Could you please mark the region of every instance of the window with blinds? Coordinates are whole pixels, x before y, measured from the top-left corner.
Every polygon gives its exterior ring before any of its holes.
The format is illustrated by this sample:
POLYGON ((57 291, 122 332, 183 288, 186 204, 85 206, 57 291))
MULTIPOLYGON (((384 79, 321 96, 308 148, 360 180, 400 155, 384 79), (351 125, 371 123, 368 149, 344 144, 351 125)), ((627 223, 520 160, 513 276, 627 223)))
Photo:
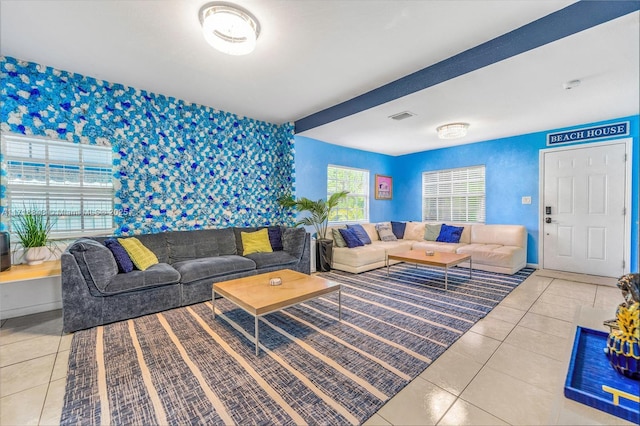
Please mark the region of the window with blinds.
POLYGON ((366 222, 369 218, 369 170, 358 169, 329 165, 327 169, 327 199, 334 193, 346 190, 350 192, 346 198, 341 201, 337 207, 333 209, 329 218, 329 222, 335 223, 354 222, 366 222))
POLYGON ((422 173, 422 221, 439 221, 481 223, 485 223, 485 166, 475 166, 473 167, 426 172, 422 173))
MULTIPOLYGON (((111 233, 113 229, 113 192, 112 149, 107 147, 56 141, 48 139, 10 135, 2 135, 2 146, 3 160, 6 171, 5 181, 6 189, 4 203, 6 215, 16 217, 27 209, 34 214, 48 215, 53 225, 51 234, 52 238, 73 238, 89 234, 111 233)), ((6 222, 11 232, 11 219, 6 222)))

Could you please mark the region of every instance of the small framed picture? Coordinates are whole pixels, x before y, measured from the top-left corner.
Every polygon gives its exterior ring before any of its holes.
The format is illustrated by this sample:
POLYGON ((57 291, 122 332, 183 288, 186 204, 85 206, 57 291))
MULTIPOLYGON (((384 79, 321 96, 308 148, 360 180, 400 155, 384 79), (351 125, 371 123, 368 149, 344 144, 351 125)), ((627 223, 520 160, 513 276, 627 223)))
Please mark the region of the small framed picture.
POLYGON ((375 199, 382 200, 392 200, 392 177, 388 176, 379 175, 375 174, 375 199))

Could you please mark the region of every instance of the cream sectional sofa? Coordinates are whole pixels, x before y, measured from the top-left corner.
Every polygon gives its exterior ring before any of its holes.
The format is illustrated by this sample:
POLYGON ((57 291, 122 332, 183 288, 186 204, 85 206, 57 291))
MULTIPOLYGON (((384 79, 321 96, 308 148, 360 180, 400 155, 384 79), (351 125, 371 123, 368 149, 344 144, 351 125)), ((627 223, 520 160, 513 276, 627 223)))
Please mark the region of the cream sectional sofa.
MULTIPOLYGON (((403 239, 395 241, 381 241, 375 228, 376 224, 366 223, 362 225, 373 243, 360 247, 351 248, 343 247, 337 247, 334 242, 332 268, 353 273, 358 273, 386 266, 386 255, 411 250, 438 251, 471 254, 473 268, 507 274, 513 274, 526 266, 527 252, 527 236, 526 227, 519 225, 489 225, 447 224, 464 227, 459 243, 448 243, 424 240, 425 226, 428 222, 407 222, 403 239)), ((339 228, 344 226, 330 227, 327 235, 329 239, 332 235, 331 228, 339 228)), ((459 265, 465 267, 469 266, 468 262, 459 265)))

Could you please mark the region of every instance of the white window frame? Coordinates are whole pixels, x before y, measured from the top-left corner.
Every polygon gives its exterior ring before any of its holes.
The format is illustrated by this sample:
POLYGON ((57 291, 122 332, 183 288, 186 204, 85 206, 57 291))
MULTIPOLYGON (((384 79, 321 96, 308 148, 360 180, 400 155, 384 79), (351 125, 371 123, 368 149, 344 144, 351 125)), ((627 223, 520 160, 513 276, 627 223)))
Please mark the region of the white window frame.
POLYGON ((369 216, 370 182, 369 180, 370 174, 369 170, 329 164, 327 167, 327 199, 335 192, 339 192, 343 190, 349 191, 346 198, 339 203, 337 207, 333 209, 332 216, 346 212, 346 215, 350 211, 361 210, 349 206, 354 198, 364 198, 364 204, 363 210, 364 217, 360 219, 349 219, 333 220, 329 217, 329 224, 361 223, 365 223, 369 221, 369 216), (330 171, 331 168, 361 173, 361 192, 355 191, 353 189, 352 181, 345 181, 338 179, 332 179, 330 171), (335 185, 336 191, 331 191, 331 180, 335 181, 335 185))
POLYGON ((484 165, 478 165, 469 167, 422 172, 422 221, 430 221, 464 223, 486 223, 486 169, 484 165))
MULTIPOLYGON (((73 143, 46 138, 20 135, 2 134, 3 169, 7 172, 3 179, 6 190, 6 197, 2 200, 5 209, 3 221, 11 234, 11 216, 22 214, 25 209, 37 214, 45 214, 51 219, 53 227, 49 237, 53 240, 76 238, 83 236, 112 234, 114 230, 114 208, 113 155, 111 147, 73 143), (24 178, 24 174, 38 176, 38 179, 28 180, 24 178), (16 174, 23 174, 22 179, 15 179, 16 174)), ((16 238, 12 232, 11 237, 16 238)))

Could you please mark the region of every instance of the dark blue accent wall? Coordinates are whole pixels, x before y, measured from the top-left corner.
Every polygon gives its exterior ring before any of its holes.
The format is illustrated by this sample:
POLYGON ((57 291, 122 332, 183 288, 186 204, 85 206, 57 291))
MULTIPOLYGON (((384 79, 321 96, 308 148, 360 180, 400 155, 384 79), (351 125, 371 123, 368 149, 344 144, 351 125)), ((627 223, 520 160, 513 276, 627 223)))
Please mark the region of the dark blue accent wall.
POLYGON ((631 271, 638 271, 639 266, 638 231, 640 157, 639 126, 639 115, 594 123, 587 123, 564 129, 551 129, 547 131, 395 157, 342 147, 307 138, 296 136, 296 157, 295 161, 297 196, 306 196, 310 198, 326 198, 326 165, 333 164, 367 169, 371 172, 372 187, 374 174, 387 174, 394 178, 393 201, 376 201, 371 193, 370 222, 394 220, 421 220, 421 174, 425 171, 480 165, 486 165, 487 208, 486 213, 486 224, 523 224, 528 230, 528 263, 537 264, 539 244, 539 213, 541 209, 539 201, 539 174, 540 150, 547 149, 546 138, 548 133, 622 121, 630 121, 630 136, 633 140, 632 146, 631 229, 631 271), (531 205, 523 205, 520 199, 524 196, 532 196, 531 205))

